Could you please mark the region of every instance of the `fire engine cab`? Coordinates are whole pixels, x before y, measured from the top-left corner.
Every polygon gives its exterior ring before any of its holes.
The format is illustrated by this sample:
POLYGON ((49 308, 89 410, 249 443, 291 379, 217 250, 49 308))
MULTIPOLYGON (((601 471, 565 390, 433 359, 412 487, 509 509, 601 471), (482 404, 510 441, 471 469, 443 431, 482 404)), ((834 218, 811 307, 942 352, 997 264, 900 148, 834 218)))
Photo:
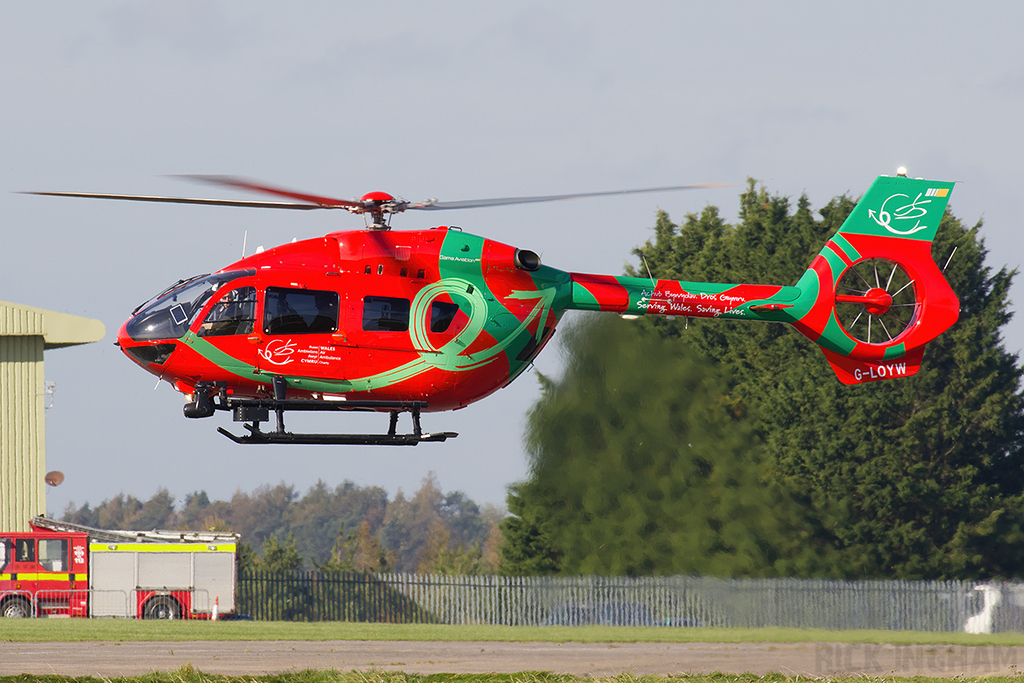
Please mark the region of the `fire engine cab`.
POLYGON ((93 617, 214 619, 235 612, 235 555, 238 538, 237 534, 166 531, 108 531, 36 517, 29 533, 0 533, 0 615, 7 617, 93 617))

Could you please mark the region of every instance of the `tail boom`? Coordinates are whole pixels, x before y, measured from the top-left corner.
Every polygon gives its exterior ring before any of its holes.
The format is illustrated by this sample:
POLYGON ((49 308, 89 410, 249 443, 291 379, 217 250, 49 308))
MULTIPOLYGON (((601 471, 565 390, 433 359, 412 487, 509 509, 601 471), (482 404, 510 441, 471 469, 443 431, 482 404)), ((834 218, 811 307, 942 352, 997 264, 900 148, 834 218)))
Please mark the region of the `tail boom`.
POLYGON ((795 286, 704 283, 576 273, 570 273, 571 295, 564 305, 569 309, 616 312, 625 315, 655 315, 787 322, 820 347, 841 383, 854 384, 915 375, 920 367, 925 346, 953 325, 959 317, 958 299, 931 256, 931 246, 954 183, 896 177, 880 176, 863 196, 838 232, 828 241, 795 286))
POLYGON ((578 310, 605 311, 629 315, 658 315, 709 318, 760 320, 779 320, 778 312, 792 306, 801 293, 797 287, 770 285, 703 283, 575 273, 571 273, 572 297, 570 308, 578 310))

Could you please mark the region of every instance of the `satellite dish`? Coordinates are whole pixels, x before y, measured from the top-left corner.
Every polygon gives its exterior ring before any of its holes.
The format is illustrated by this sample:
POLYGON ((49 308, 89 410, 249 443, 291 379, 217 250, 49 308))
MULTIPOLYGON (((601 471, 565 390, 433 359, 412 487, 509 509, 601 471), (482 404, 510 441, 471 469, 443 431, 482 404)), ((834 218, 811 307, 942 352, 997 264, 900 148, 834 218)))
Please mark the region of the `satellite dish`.
POLYGON ((61 484, 64 480, 64 476, 63 472, 59 471, 50 471, 45 476, 45 480, 46 484, 50 485, 55 487, 61 484))

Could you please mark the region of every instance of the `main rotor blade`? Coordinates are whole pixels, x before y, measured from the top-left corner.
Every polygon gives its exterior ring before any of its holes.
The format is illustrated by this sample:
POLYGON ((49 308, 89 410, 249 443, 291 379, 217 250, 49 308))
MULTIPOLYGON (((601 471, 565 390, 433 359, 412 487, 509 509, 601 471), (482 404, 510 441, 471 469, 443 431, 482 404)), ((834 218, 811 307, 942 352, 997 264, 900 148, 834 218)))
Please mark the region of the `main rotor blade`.
POLYGON ((625 190, 618 190, 556 195, 501 198, 443 202, 432 200, 410 204, 406 208, 410 209, 431 210, 443 210, 544 202, 603 196, 636 194, 696 189, 703 189, 733 186, 730 184, 708 183, 625 190))
POLYGON ((328 206, 317 204, 240 200, 229 200, 136 195, 113 194, 70 192, 24 192, 23 194, 64 197, 90 198, 165 203, 195 204, 206 205, 243 207, 291 209, 302 210, 340 208, 346 208, 342 206, 328 206))
POLYGON ((321 209, 346 209, 355 213, 382 211, 389 213, 398 213, 407 209, 436 210, 458 209, 546 202, 593 197, 728 187, 733 185, 711 183, 556 195, 515 197, 443 202, 431 200, 410 204, 403 200, 390 198, 386 201, 376 201, 344 200, 288 190, 230 176, 210 175, 186 175, 182 177, 204 182, 300 200, 296 202, 284 202, 218 199, 78 192, 24 192, 35 195, 106 199, 163 203, 196 204, 201 205, 302 210, 321 209))
POLYGON ((182 177, 203 182, 295 199, 322 207, 338 207, 362 209, 364 205, 357 201, 345 200, 303 193, 267 185, 253 181, 235 177, 218 175, 183 175, 182 177))

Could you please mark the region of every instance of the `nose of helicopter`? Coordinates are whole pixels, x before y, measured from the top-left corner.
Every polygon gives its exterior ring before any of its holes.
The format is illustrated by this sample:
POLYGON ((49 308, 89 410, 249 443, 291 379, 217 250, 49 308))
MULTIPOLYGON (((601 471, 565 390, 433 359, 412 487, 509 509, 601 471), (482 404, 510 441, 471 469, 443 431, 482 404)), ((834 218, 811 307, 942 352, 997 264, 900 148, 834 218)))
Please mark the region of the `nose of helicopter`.
POLYGON ((127 353, 127 349, 137 343, 132 340, 127 330, 127 326, 131 319, 130 318, 123 323, 122 323, 117 331, 115 345, 119 347, 123 352, 127 353))
POLYGON ((132 360, 145 369, 156 374, 161 374, 160 366, 164 365, 176 347, 175 343, 171 340, 149 341, 136 341, 130 334, 131 324, 135 317, 124 322, 118 330, 115 344, 132 360))

